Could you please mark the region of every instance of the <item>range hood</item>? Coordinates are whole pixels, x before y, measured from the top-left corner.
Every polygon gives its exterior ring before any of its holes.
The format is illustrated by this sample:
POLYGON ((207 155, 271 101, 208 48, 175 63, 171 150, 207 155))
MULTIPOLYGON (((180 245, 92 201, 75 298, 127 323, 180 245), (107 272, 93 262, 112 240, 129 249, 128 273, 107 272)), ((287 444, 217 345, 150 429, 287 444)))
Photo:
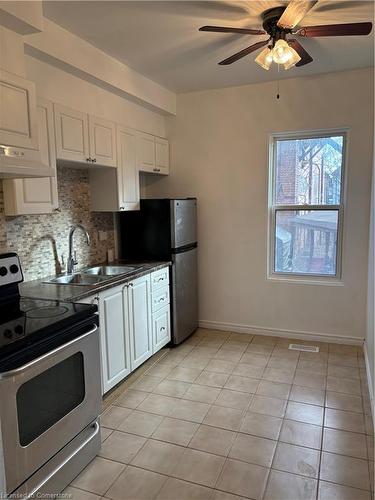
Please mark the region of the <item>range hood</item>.
POLYGON ((44 164, 41 159, 40 151, 23 148, 1 145, 0 146, 0 178, 15 178, 38 177, 52 177, 56 175, 54 169, 44 164))

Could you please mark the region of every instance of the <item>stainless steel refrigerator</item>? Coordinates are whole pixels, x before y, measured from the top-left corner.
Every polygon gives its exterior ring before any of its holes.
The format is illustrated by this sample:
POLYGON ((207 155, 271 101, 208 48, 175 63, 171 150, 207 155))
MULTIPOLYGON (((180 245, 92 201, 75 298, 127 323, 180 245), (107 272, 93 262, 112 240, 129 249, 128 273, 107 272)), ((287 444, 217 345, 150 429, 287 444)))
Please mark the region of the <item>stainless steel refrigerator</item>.
POLYGON ((172 344, 179 344, 198 328, 197 254, 197 201, 195 197, 186 199, 142 199, 140 205, 140 211, 125 212, 119 214, 119 255, 121 259, 133 261, 152 260, 172 260, 170 280, 172 327, 172 344))

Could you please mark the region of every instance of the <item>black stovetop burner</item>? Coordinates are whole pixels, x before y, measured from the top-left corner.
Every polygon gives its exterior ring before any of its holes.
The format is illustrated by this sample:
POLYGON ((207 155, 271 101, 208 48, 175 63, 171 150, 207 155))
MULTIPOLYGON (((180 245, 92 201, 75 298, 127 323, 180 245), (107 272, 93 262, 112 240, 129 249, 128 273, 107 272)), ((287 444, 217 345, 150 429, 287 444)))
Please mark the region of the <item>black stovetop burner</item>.
POLYGON ((87 320, 92 320, 97 309, 97 305, 82 304, 49 300, 22 298, 19 294, 18 285, 23 279, 22 271, 17 254, 13 253, 0 254, 0 368, 11 358, 39 343, 60 336, 65 338, 67 333, 75 328, 87 320))

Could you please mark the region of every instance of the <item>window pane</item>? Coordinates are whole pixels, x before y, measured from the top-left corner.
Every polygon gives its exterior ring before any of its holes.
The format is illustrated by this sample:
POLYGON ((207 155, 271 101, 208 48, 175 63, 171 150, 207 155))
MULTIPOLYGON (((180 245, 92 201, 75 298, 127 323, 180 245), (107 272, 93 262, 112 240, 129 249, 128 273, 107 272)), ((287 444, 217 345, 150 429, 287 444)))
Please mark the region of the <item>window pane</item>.
POLYGON ((341 175, 343 156, 343 136, 333 136, 329 137, 285 140, 276 140, 276 149, 275 188, 274 198, 277 204, 312 204, 316 205, 323 204, 340 204, 341 186, 341 175))
POLYGON ((319 275, 325 275, 329 276, 336 275, 336 260, 338 225, 338 210, 309 210, 284 211, 276 210, 275 260, 274 265, 275 272, 284 273, 319 275))

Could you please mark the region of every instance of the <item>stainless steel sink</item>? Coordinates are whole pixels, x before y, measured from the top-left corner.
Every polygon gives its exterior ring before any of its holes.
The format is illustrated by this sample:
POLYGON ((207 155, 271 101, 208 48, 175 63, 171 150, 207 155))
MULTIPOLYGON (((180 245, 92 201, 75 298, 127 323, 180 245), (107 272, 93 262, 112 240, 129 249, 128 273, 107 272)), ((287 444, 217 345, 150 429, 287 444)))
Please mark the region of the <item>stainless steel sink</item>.
POLYGON ((103 276, 89 275, 81 273, 75 273, 58 277, 44 282, 49 284, 72 285, 79 285, 83 286, 94 285, 106 280, 110 278, 109 276, 103 276))
POLYGON ((137 266, 115 265, 116 266, 108 265, 101 265, 103 266, 98 266, 82 270, 81 272, 86 275, 105 276, 111 277, 129 273, 142 266, 137 266))

